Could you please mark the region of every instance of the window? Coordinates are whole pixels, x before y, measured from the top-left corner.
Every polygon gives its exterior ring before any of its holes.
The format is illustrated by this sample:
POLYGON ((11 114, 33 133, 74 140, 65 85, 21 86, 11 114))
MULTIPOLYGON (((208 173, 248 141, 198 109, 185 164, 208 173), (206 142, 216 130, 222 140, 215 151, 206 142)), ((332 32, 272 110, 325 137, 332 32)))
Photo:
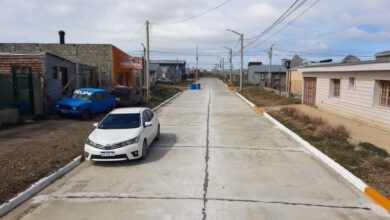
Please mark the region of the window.
POLYGON ((331 79, 331 91, 330 95, 333 97, 340 97, 340 79, 331 79))
POLYGON ((52 67, 52 78, 54 79, 58 79, 58 68, 56 67, 52 67))
POLYGON ((148 120, 148 116, 145 110, 144 112, 143 110, 142 115, 142 120, 143 122, 147 122, 148 120))
POLYGON ((351 89, 355 89, 355 78, 353 77, 349 77, 349 87, 350 91, 351 89))
POLYGON ((96 100, 105 99, 108 97, 108 94, 104 92, 102 93, 97 93, 95 94, 95 98, 96 100))
POLYGON ((379 84, 380 86, 379 103, 381 105, 385 106, 390 107, 390 80, 380 80, 379 84))
POLYGON ((145 110, 148 117, 148 121, 151 121, 153 119, 154 115, 154 113, 153 112, 149 110, 145 110))

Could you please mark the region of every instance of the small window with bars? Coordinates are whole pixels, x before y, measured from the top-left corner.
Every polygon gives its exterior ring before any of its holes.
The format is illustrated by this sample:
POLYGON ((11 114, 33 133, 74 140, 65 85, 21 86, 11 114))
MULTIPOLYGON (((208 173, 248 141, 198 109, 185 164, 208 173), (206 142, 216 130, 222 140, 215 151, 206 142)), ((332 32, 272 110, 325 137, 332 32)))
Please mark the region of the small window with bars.
POLYGON ((380 88, 379 103, 380 105, 390 107, 390 80, 380 80, 380 88))
POLYGON ((331 79, 331 96, 334 97, 340 97, 340 79, 331 79))

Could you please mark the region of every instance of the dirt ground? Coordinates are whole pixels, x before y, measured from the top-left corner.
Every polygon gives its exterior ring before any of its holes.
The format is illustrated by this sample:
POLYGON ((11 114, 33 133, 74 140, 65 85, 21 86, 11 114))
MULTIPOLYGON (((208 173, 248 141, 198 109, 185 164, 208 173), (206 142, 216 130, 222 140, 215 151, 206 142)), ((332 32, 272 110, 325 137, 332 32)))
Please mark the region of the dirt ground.
POLYGON ((373 187, 388 197, 390 197, 390 158, 388 153, 384 150, 368 143, 362 144, 354 144, 349 142, 350 133, 348 127, 332 124, 317 115, 314 116, 293 107, 289 107, 276 111, 272 111, 268 113, 300 136, 351 172, 360 178, 369 185, 373 187))
POLYGON ((341 124, 345 126, 349 132, 351 137, 354 141, 361 142, 368 142, 373 144, 386 150, 390 153, 390 132, 384 130, 355 120, 350 119, 330 113, 324 111, 307 105, 294 105, 294 107, 301 110, 305 113, 312 116, 320 117, 329 122, 330 124, 335 125, 341 124))
POLYGON ((297 99, 284 97, 279 95, 272 91, 268 91, 261 88, 257 86, 251 85, 247 86, 244 86, 242 92, 239 92, 248 99, 255 104, 260 107, 275 106, 285 105, 296 104, 300 103, 301 101, 297 99))
POLYGON ((96 121, 100 121, 104 114, 95 115, 93 119, 86 121, 80 119, 67 117, 60 117, 55 119, 40 121, 9 128, 0 128, 0 204, 13 197, 25 189, 38 180, 52 173, 71 161, 74 158, 82 154, 83 150, 83 145, 87 136, 95 128, 91 125, 96 121))
MULTIPOLYGON (((85 140, 90 133, 94 128, 92 124, 101 120, 105 114, 96 114, 91 120, 84 121, 78 118, 72 117, 59 116, 54 119, 44 120, 20 125, 13 127, 6 127, 0 128, 0 204, 15 196, 26 189, 33 183, 57 170, 67 164, 74 158, 82 154, 85 140)), ((151 104, 142 103, 138 106, 146 106, 152 108, 181 91, 182 85, 159 85, 152 91, 151 104)))

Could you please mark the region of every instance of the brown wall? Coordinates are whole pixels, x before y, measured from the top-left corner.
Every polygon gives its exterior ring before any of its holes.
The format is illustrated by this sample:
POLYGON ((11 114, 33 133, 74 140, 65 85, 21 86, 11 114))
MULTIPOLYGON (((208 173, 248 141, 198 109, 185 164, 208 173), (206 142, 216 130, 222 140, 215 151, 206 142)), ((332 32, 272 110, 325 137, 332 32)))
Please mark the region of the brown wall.
POLYGON ((33 75, 37 76, 41 76, 43 72, 44 64, 44 55, 0 55, 0 74, 11 74, 11 67, 13 66, 28 67, 32 67, 32 69, 33 75))
POLYGON ((113 47, 113 72, 114 70, 113 79, 113 83, 112 81, 113 86, 119 85, 123 85, 127 86, 134 87, 136 86, 135 77, 131 68, 129 67, 124 66, 123 63, 130 59, 132 57, 119 49, 115 47, 113 47), (122 75, 122 82, 120 82, 120 75, 122 75))

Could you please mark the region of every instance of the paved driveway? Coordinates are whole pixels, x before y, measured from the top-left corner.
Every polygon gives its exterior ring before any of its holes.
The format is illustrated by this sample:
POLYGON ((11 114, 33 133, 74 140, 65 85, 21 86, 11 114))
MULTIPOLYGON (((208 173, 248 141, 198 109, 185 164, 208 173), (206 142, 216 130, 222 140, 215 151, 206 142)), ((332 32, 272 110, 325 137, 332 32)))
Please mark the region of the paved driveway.
POLYGON ((23 206, 27 210, 23 216, 23 220, 67 219, 213 219, 385 219, 385 213, 338 175, 317 160, 296 143, 262 117, 232 93, 217 79, 202 79, 202 91, 187 91, 158 111, 161 123, 162 136, 160 141, 154 144, 146 160, 122 163, 84 163, 23 206))

